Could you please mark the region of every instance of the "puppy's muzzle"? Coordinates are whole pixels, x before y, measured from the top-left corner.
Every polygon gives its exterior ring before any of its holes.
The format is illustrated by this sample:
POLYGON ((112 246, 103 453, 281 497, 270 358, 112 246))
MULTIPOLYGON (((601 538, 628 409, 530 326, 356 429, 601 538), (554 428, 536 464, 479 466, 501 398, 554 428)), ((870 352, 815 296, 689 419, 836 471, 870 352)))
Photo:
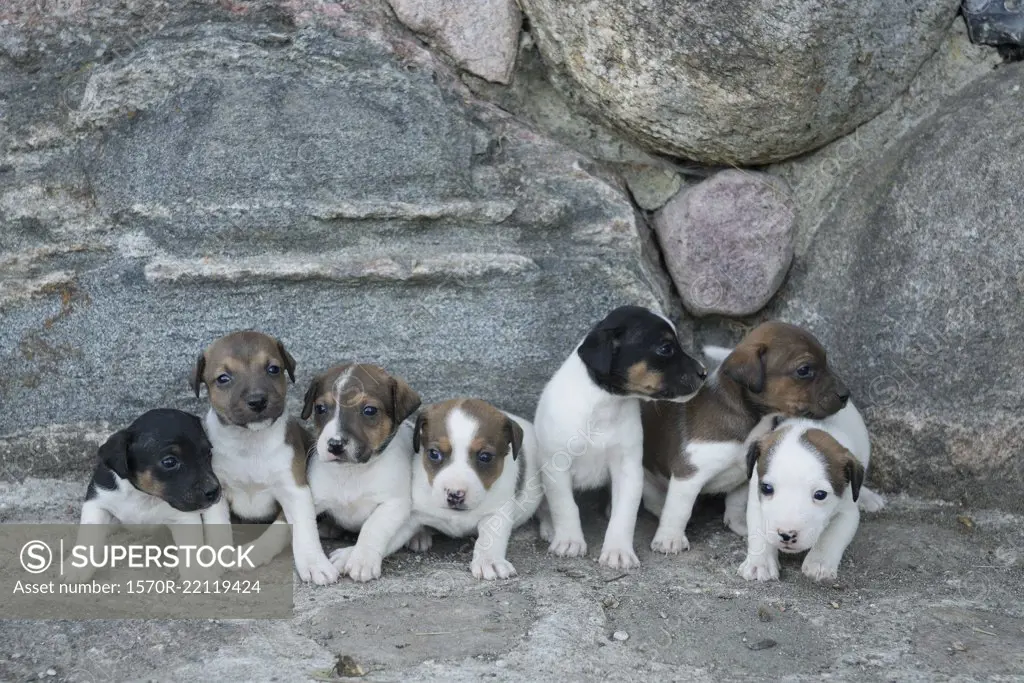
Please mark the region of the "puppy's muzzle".
POLYGON ((458 510, 464 509, 466 496, 466 492, 463 490, 456 490, 446 489, 446 499, 449 509, 458 510))
POLYGON ((785 552, 792 552, 797 551, 798 534, 798 530, 786 530, 778 529, 776 531, 779 541, 779 549, 785 552))
POLYGON ((249 409, 256 414, 260 414, 267 408, 268 400, 266 393, 262 392, 254 392, 246 396, 245 402, 249 409))
POLYGON ((340 458, 344 453, 349 441, 347 438, 332 438, 327 441, 327 449, 328 453, 336 458, 340 458))
POLYGON ((221 496, 222 490, 218 481, 214 481, 205 488, 202 493, 203 502, 208 506, 210 506, 218 502, 221 496))

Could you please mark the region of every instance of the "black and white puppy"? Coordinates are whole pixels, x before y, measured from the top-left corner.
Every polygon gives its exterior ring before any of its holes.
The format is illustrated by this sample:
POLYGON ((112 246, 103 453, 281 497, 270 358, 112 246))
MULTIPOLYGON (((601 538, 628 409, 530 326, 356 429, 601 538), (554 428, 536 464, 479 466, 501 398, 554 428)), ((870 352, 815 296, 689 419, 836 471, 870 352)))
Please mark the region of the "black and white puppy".
MULTIPOLYGON (((175 545, 204 545, 203 512, 219 501, 221 494, 220 484, 213 471, 211 446, 199 417, 172 409, 156 409, 144 413, 126 428, 116 432, 98 449, 98 462, 88 486, 82 510, 77 546, 103 545, 110 524, 169 525, 175 545)), ((81 568, 71 567, 65 572, 65 579, 74 582, 90 580, 93 570, 91 566, 81 568)), ((183 575, 188 575, 187 569, 182 568, 183 575)))
POLYGON ((633 547, 635 522, 643 490, 643 438, 640 403, 648 400, 687 401, 698 392, 707 374, 705 367, 681 349, 674 326, 666 319, 643 307, 626 306, 615 309, 590 330, 544 388, 537 407, 535 421, 546 500, 539 510, 542 537, 550 542, 549 552, 566 557, 586 555, 586 545, 573 490, 595 489, 611 482, 612 503, 610 517, 599 562, 612 568, 630 568, 640 565, 633 547))

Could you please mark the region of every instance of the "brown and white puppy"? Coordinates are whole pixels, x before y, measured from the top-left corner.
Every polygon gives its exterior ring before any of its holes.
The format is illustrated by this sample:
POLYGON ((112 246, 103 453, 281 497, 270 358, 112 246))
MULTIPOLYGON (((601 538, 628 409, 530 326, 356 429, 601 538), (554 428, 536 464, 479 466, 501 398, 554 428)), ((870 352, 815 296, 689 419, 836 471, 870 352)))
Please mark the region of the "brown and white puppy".
MULTIPOLYGON (((211 406, 205 418, 205 427, 213 447, 213 467, 224 489, 224 500, 207 515, 208 522, 217 524, 217 545, 230 545, 230 513, 243 520, 287 522, 292 525, 291 539, 296 570, 302 580, 323 584, 337 581, 338 572, 324 554, 318 537, 313 502, 306 476, 306 460, 309 437, 299 423, 288 419, 285 413, 285 400, 289 378, 294 383, 295 361, 279 340, 256 331, 239 331, 215 340, 198 358, 192 380, 192 388, 199 397, 201 385, 206 385, 211 406)), ((287 540, 275 523, 254 545, 258 550, 251 557, 256 564, 269 560, 282 550, 287 540)))
POLYGON ((420 405, 420 397, 408 384, 375 365, 352 364, 335 366, 314 379, 306 393, 302 418, 313 416, 317 434, 315 452, 309 464, 309 477, 316 513, 328 515, 336 525, 359 534, 355 546, 335 550, 330 560, 341 573, 361 582, 380 577, 383 557, 399 529, 408 521, 411 507, 412 425, 406 421, 420 405))
POLYGON ((744 440, 765 416, 775 414, 791 417, 824 418, 844 408, 851 393, 829 366, 825 349, 811 333, 797 326, 780 322, 765 322, 749 332, 716 369, 693 400, 684 404, 663 402, 645 403, 642 408, 645 478, 643 499, 645 508, 662 519, 651 545, 653 550, 672 554, 690 548, 685 532, 697 496, 702 493, 726 493, 725 523, 738 534, 746 534, 746 476, 744 440))

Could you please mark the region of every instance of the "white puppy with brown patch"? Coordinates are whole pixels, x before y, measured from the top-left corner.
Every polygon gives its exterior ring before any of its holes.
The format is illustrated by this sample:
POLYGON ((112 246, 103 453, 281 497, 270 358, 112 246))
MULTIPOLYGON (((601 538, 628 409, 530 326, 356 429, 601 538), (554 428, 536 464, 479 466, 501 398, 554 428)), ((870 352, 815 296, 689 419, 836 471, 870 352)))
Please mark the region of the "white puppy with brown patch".
POLYGON ((753 436, 747 452, 747 466, 750 477, 747 506, 748 554, 738 572, 747 580, 773 580, 779 577, 778 553, 806 553, 801 572, 816 581, 835 580, 842 556, 855 535, 860 519, 859 498, 863 507, 877 511, 884 505, 884 499, 862 486, 870 458, 870 440, 862 418, 854 404, 850 403, 834 415, 822 420, 796 418, 783 420, 765 434, 753 436))

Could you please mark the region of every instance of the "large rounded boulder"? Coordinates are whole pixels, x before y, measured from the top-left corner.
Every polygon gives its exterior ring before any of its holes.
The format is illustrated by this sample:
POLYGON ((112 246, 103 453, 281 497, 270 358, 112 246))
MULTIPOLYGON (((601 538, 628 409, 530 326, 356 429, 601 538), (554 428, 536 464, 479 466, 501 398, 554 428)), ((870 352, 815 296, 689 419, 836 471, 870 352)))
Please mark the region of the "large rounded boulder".
POLYGON ((680 3, 673 0, 521 0, 541 50, 561 87, 610 123, 653 150, 706 162, 745 165, 773 162, 814 149, 850 131, 887 107, 907 86, 920 65, 934 51, 957 9, 957 0, 829 2, 818 0, 733 0, 694 0, 680 3))

